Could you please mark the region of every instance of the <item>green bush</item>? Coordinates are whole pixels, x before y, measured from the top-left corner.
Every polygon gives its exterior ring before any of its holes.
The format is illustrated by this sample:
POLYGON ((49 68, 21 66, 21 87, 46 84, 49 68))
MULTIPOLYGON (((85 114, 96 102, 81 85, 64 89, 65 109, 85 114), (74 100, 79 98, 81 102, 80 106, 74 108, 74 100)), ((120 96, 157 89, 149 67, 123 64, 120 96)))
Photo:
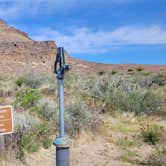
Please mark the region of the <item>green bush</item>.
POLYGON ((40 125, 39 123, 37 127, 36 125, 36 128, 29 130, 24 130, 19 128, 16 133, 17 133, 16 142, 17 140, 17 152, 16 157, 22 161, 26 160, 25 159, 25 150, 30 153, 35 152, 37 152, 39 149, 40 145, 43 145, 44 148, 49 148, 51 146, 52 142, 52 140, 50 138, 50 130, 47 124, 45 123, 41 123, 40 125))
POLYGON ((25 77, 18 77, 15 81, 16 85, 18 86, 22 86, 22 85, 25 81, 25 77))
POLYGON ((16 93, 16 98, 15 105, 17 106, 21 106, 25 108, 25 109, 30 108, 30 107, 35 105, 39 100, 40 99, 40 95, 37 90, 29 88, 24 88, 20 90, 16 93))
POLYGON ((28 151, 26 152, 32 153, 33 152, 37 152, 39 149, 39 144, 36 143, 36 137, 35 133, 32 133, 28 135, 22 135, 21 140, 21 144, 24 149, 28 151))
POLYGON ((46 150, 47 149, 52 145, 52 139, 50 138, 51 132, 49 127, 47 123, 43 123, 39 125, 36 129, 36 134, 37 140, 40 144, 41 142, 43 146, 46 150))
POLYGON ((28 76, 22 76, 18 77, 15 81, 16 85, 19 86, 25 85, 29 87, 34 89, 40 86, 42 82, 41 79, 35 77, 31 75, 26 75, 28 76))
POLYGON ((150 144, 153 144, 154 145, 159 142, 161 135, 160 129, 159 126, 155 125, 149 125, 149 124, 147 125, 143 124, 145 125, 141 126, 141 133, 144 140, 146 142, 150 144))
POLYGON ((50 135, 50 130, 47 123, 43 123, 39 125, 36 129, 36 134, 39 140, 40 136, 42 139, 42 137, 50 135))
POLYGON ((36 139, 36 135, 32 132, 25 133, 22 129, 20 129, 16 132, 15 133, 16 137, 14 137, 18 140, 16 140, 17 144, 16 148, 18 148, 14 150, 16 150, 16 158, 20 160, 24 163, 25 163, 25 150, 30 153, 35 152, 37 152, 39 149, 39 144, 37 144, 36 139))
POLYGON ((53 141, 52 139, 48 137, 44 137, 43 142, 43 146, 46 150, 47 149, 52 145, 53 141))

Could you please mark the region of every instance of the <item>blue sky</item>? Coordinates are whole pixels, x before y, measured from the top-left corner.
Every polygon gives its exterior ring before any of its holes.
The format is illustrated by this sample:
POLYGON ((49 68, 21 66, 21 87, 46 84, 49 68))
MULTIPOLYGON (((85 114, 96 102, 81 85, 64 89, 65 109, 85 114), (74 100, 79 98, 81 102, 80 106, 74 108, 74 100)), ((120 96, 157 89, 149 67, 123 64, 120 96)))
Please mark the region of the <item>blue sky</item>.
POLYGON ((121 63, 131 63, 154 64, 162 64, 166 65, 166 0, 82 0, 84 1, 76 0, 0 0, 0 17, 6 20, 11 25, 27 32, 30 36, 32 38, 36 40, 54 40, 59 46, 63 46, 67 49, 71 56, 91 61, 116 64, 121 63))

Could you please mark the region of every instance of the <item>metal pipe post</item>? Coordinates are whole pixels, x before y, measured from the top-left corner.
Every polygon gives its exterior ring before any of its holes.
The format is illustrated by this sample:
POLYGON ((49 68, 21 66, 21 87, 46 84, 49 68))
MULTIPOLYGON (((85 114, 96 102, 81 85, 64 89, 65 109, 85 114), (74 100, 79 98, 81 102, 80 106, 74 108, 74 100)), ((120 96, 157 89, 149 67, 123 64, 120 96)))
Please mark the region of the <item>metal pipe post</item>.
POLYGON ((69 65, 66 65, 65 63, 64 56, 64 52, 62 47, 59 47, 58 49, 58 53, 56 59, 54 68, 56 75, 57 73, 58 83, 58 88, 59 106, 59 137, 56 138, 53 144, 56 146, 56 166, 68 166, 70 165, 70 161, 69 159, 70 153, 69 148, 71 143, 70 139, 68 139, 65 135, 65 130, 64 113, 64 77, 65 71, 69 70, 69 65), (56 68, 59 66, 59 69, 56 68))
POLYGON ((69 139, 65 137, 65 132, 64 115, 64 79, 58 79, 58 88, 59 104, 59 137, 55 139, 54 144, 56 147, 56 166, 69 166, 70 164, 69 158, 70 154, 69 148, 70 144, 70 140, 69 139))
POLYGON ((59 79, 58 81, 59 93, 59 126, 60 124, 59 130, 60 138, 63 138, 65 136, 65 132, 64 119, 64 80, 63 79, 59 79))
POLYGON ((70 154, 69 147, 64 147, 66 148, 60 147, 56 147, 56 166, 69 166, 70 165, 69 160, 70 156, 69 158, 70 154))

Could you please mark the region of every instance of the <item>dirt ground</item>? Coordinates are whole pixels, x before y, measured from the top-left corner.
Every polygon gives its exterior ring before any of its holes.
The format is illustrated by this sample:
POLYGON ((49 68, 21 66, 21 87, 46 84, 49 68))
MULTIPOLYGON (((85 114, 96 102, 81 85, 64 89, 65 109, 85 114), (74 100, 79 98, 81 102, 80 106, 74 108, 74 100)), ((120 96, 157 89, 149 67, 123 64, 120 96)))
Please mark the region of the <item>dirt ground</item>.
MULTIPOLYGON (((152 153, 153 149, 153 147, 147 144, 143 143, 129 147, 124 148, 120 146, 119 146, 115 143, 116 137, 123 137, 126 132, 128 129, 124 132, 118 132, 119 128, 112 127, 112 131, 108 126, 102 137, 102 133, 95 135, 91 133, 83 132, 80 137, 75 140, 70 149, 70 165, 73 166, 134 166, 139 165, 134 161, 140 160, 138 161, 143 161, 146 157, 147 156, 152 153), (131 155, 131 159, 130 160, 130 156, 127 159, 124 157, 130 155, 130 153, 128 154, 129 151, 136 154, 135 156, 131 155)), ((1 162, 0 166, 38 166, 36 165, 45 166, 55 166, 55 147, 52 145, 48 150, 41 148, 38 152, 31 154, 27 154, 26 161, 26 163, 23 163, 18 160, 12 159, 13 158, 6 160, 8 161, 1 161, 1 162)), ((107 124, 109 123, 111 127, 115 124, 119 123, 117 118, 108 117, 110 118, 108 118, 104 117, 106 121, 105 123, 107 124)), ((126 117, 121 117, 121 121, 126 120, 126 117)), ((125 121, 124 126, 126 123, 125 121)), ((134 131, 129 131, 132 132, 134 131)), ((129 135, 132 133, 128 134, 129 135)))
MULTIPOLYGON (((121 162, 115 159, 118 153, 116 149, 109 143, 105 142, 103 143, 95 141, 93 141, 89 143, 84 145, 81 145, 74 147, 71 148, 71 158, 70 165, 73 166, 120 166, 129 166, 133 165, 133 164, 121 162)), ((49 150, 41 149, 39 152, 32 155, 29 155, 27 159, 26 160, 26 164, 21 163, 20 161, 16 160, 3 161, 1 164, 1 166, 25 166, 23 165, 32 166, 38 166, 36 165, 45 166, 54 166, 55 164, 55 151, 54 147, 51 147, 49 150)))

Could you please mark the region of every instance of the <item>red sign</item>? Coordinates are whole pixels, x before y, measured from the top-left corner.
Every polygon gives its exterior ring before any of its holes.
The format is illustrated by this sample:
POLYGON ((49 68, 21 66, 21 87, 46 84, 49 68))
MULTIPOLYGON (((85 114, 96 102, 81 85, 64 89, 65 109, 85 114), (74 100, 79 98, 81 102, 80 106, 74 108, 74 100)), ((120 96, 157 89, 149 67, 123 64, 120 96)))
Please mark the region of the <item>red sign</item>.
POLYGON ((0 106, 0 135, 2 135, 9 134, 13 132, 13 117, 12 106, 0 106))

